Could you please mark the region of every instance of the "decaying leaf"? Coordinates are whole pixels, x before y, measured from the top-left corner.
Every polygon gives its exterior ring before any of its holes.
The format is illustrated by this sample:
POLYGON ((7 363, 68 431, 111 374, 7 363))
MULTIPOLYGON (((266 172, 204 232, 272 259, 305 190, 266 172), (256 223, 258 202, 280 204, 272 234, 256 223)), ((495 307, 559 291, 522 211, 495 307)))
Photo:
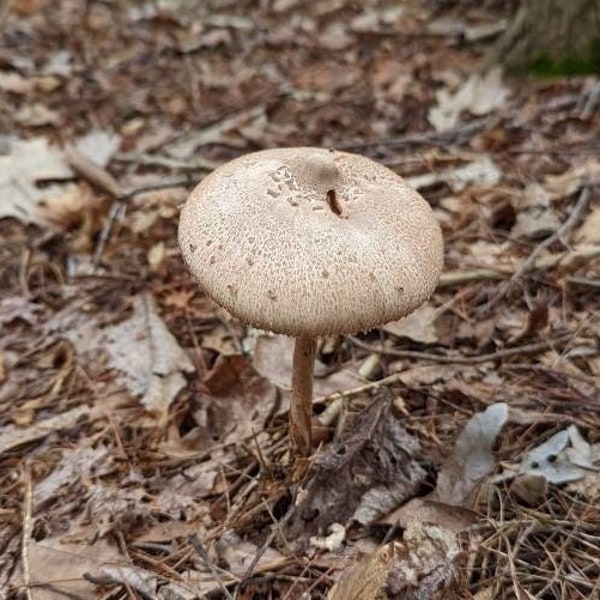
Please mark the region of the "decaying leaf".
POLYGON ((407 178, 408 183, 416 189, 422 189, 436 184, 445 183, 451 188, 453 192, 459 192, 470 186, 483 187, 491 187, 497 184, 501 177, 502 173, 493 160, 488 155, 484 155, 465 165, 458 167, 437 172, 407 178))
POLYGON ((576 231, 575 238, 577 242, 588 244, 600 244, 600 207, 592 209, 585 219, 580 228, 576 231))
POLYGON ((54 146, 50 146, 46 138, 42 137, 28 140, 11 140, 8 153, 0 156, 0 218, 7 217, 12 217, 26 223, 41 223, 42 221, 38 213, 38 208, 42 202, 46 204, 51 203, 53 197, 62 193, 62 186, 53 185, 42 188, 38 187, 39 183, 46 181, 67 180, 73 177, 73 173, 64 158, 61 150, 54 146))
POLYGON ((484 411, 472 417, 468 422, 456 441, 455 447, 452 453, 442 466, 432 498, 436 501, 458 506, 465 504, 476 486, 495 464, 492 448, 500 431, 508 418, 508 406, 503 403, 497 403, 490 406, 484 411))
POLYGON ((388 393, 382 392, 345 435, 337 446, 329 448, 317 458, 313 474, 306 486, 306 492, 295 516, 291 518, 288 527, 288 538, 304 544, 312 535, 324 536, 332 523, 346 525, 353 521, 366 525, 373 523, 382 515, 388 513, 414 495, 426 474, 415 457, 419 447, 418 441, 404 430, 399 419, 393 412, 391 400, 388 393))
POLYGON ((141 402, 148 411, 159 414, 164 414, 177 394, 186 385, 182 372, 189 373, 195 371, 192 362, 173 336, 156 310, 156 306, 149 294, 135 299, 133 306, 133 314, 127 321, 105 329, 106 342, 105 346, 113 365, 122 372, 121 379, 133 394, 142 394, 141 402))
POLYGON ((460 550, 453 533, 437 526, 424 524, 414 519, 407 527, 402 541, 390 543, 382 547, 372 556, 363 558, 343 571, 339 579, 327 596, 327 600, 442 600, 456 597, 452 589, 455 578, 454 561, 460 550))
MULTIPOLYGON (((283 390, 288 392, 291 388, 292 364, 293 351, 295 340, 291 337, 280 335, 260 335, 256 340, 254 348, 254 357, 253 364, 258 371, 283 390)), ((356 373, 348 369, 338 369, 329 374, 327 367, 317 359, 315 366, 315 372, 313 386, 314 397, 324 396, 362 385, 363 381, 356 373)))
POLYGON ((509 95, 509 91, 502 81, 502 74, 500 68, 493 68, 486 75, 473 74, 454 94, 443 88, 437 92, 437 106, 430 109, 428 119, 437 131, 443 131, 455 126, 459 120, 460 114, 464 111, 468 111, 474 115, 485 115, 503 106, 509 95))
POLYGON ((532 183, 525 190, 521 201, 518 206, 517 217, 515 225, 511 231, 517 237, 534 240, 540 239, 548 236, 555 232, 560 224, 558 216, 552 205, 549 195, 540 184, 532 183))
MULTIPOLYGON (((28 549, 32 600, 62 600, 75 597, 81 600, 96 600, 98 596, 98 587, 84 578, 84 574, 96 574, 102 565, 108 563, 117 564, 125 560, 117 545, 106 540, 99 540, 92 544, 67 543, 55 538, 48 538, 40 541, 29 540, 28 549)), ((23 584, 22 573, 18 572, 12 582, 15 588, 23 584)))
POLYGON ((593 462, 593 450, 589 443, 584 439, 579 430, 574 424, 557 433, 545 442, 527 454, 520 467, 520 473, 530 473, 544 476, 549 483, 558 484, 579 480, 598 471, 593 462))
POLYGON ((164 418, 171 403, 186 383, 182 373, 191 373, 195 369, 190 359, 171 333, 158 313, 155 302, 149 294, 133 297, 133 311, 129 318, 117 324, 101 328, 101 315, 91 315, 70 309, 57 315, 55 319, 46 325, 50 332, 59 333, 72 342, 79 356, 97 360, 95 348, 100 348, 107 354, 109 367, 117 370, 117 380, 128 389, 131 394, 141 397, 141 402, 148 412, 164 418))
POLYGON ((241 354, 222 356, 218 359, 214 367, 202 381, 208 393, 200 393, 197 400, 201 407, 193 414, 200 429, 213 439, 218 439, 223 443, 237 443, 263 430, 267 420, 276 411, 277 391, 274 385, 255 370, 241 354))
MULTIPOLYGON (((255 544, 248 541, 244 541, 235 533, 231 531, 227 531, 215 542, 214 547, 217 554, 221 562, 227 564, 229 571, 235 575, 240 576, 244 576, 259 552, 259 547, 255 544)), ((263 553, 254 567, 253 572, 261 572, 270 571, 286 562, 287 558, 276 550, 269 547, 263 553)))
POLYGON ((158 577, 155 575, 139 567, 120 565, 109 565, 103 564, 97 571, 93 578, 103 583, 122 583, 137 591, 147 598, 155 598, 158 584, 158 577))
POLYGON ((81 478, 89 478, 93 469, 95 477, 110 469, 111 460, 108 449, 104 446, 92 447, 85 445, 73 450, 65 451, 61 460, 52 472, 35 486, 33 500, 34 511, 57 496, 65 487, 73 485, 81 478))
POLYGON ((86 406, 80 406, 52 417, 38 421, 26 427, 21 427, 10 424, 0 428, 0 455, 19 446, 39 440, 56 431, 68 429, 75 426, 80 419, 89 413, 89 408, 86 406))
POLYGON ((425 304, 406 317, 383 325, 383 329, 388 332, 399 337, 404 337, 423 344, 435 344, 438 340, 434 323, 438 315, 438 311, 434 307, 429 304, 425 304))

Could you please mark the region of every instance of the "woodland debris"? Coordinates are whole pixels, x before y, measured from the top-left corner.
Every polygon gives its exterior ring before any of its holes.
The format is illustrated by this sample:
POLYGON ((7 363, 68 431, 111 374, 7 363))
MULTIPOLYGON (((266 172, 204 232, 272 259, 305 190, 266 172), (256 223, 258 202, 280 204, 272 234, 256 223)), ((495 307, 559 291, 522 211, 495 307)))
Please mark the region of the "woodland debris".
POLYGON ((440 527, 413 520, 404 531, 403 540, 390 543, 382 547, 371 557, 366 556, 344 570, 327 596, 327 600, 439 600, 452 597, 451 589, 456 577, 454 562, 459 553, 459 548, 454 534, 440 527))
POLYGON ((495 464, 492 448, 498 436, 508 417, 508 406, 504 403, 497 403, 490 406, 483 412, 475 415, 470 419, 456 440, 455 447, 451 455, 444 463, 438 475, 436 487, 432 495, 432 499, 452 505, 465 505, 477 485, 491 470, 495 464))
POLYGON ((313 471, 306 485, 306 492, 286 528, 286 538, 305 544, 310 536, 324 536, 331 525, 336 522, 346 526, 354 522, 364 525, 368 525, 414 495, 425 476, 425 472, 418 462, 416 456, 419 446, 417 440, 406 432, 392 409, 390 395, 382 391, 349 431, 345 432, 337 445, 327 449, 316 459, 313 471))

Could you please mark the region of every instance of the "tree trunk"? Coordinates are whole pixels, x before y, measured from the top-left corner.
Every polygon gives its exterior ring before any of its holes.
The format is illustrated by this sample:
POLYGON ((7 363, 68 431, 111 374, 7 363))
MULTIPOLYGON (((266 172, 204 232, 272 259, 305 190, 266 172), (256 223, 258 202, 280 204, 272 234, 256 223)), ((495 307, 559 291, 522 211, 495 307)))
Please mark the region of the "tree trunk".
POLYGON ((529 69, 545 74, 561 73, 600 72, 600 0, 522 0, 519 9, 513 21, 492 54, 491 61, 502 64, 512 69, 529 69))

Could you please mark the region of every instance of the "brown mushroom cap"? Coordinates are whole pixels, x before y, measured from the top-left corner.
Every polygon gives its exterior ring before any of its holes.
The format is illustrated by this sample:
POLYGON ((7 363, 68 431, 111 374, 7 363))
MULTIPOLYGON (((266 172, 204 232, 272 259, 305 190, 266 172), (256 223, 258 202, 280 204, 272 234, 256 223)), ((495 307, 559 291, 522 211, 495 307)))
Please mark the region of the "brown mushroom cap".
POLYGON ((385 167, 362 156, 325 149, 305 147, 267 150, 249 154, 225 164, 208 176, 194 189, 182 210, 179 228, 179 241, 185 261, 202 288, 219 304, 241 320, 256 327, 294 336, 317 336, 364 331, 406 315, 423 303, 434 290, 443 265, 443 244, 440 228, 427 202, 400 177, 385 167))

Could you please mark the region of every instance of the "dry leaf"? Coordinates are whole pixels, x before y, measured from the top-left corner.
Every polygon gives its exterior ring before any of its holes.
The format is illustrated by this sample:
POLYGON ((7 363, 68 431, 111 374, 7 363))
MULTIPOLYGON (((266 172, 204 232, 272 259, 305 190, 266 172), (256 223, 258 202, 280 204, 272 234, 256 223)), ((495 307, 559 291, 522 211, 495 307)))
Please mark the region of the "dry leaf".
POLYGON ((492 448, 500 431, 508 418, 508 406, 503 403, 497 403, 490 406, 483 412, 475 415, 468 421, 465 427, 458 437, 453 451, 449 458, 445 461, 438 476, 436 487, 432 495, 433 500, 456 506, 465 505, 474 488, 495 465, 495 459, 492 452, 492 448))
POLYGON ((157 312, 155 302, 149 294, 134 298, 133 313, 129 319, 114 326, 104 329, 105 342, 104 346, 110 357, 112 366, 121 372, 120 379, 134 395, 142 395, 141 402, 148 411, 164 416, 173 400, 186 383, 182 373, 191 373, 195 370, 193 364, 174 336, 170 332, 157 312))
POLYGON ((208 392, 197 396, 201 407, 194 413, 194 417, 200 428, 214 439, 219 439, 222 444, 238 443, 263 430, 269 416, 274 415, 277 399, 277 390, 271 382, 259 374, 246 360, 243 355, 220 356, 213 368, 205 377, 203 383, 208 392))
POLYGON ((399 525, 403 528, 407 528, 411 521, 433 524, 455 533, 463 531, 476 522, 478 518, 476 513, 463 507, 455 506, 423 498, 415 497, 377 522, 392 525, 399 525))
POLYGON ((585 219, 583 223, 575 233, 575 239, 577 242, 591 244, 600 244, 600 207, 592 209, 585 219))
POLYGON ((576 481, 585 477, 589 474, 597 474, 598 468, 594 467, 592 447, 583 437, 575 425, 571 425, 566 429, 559 432, 542 444, 528 453, 520 467, 520 473, 529 473, 543 476, 551 483, 557 484, 576 481))
POLYGON ((438 172, 409 177, 406 179, 409 184, 416 189, 421 189, 441 183, 445 183, 451 188, 453 192, 459 192, 470 186, 482 187, 492 187, 497 184, 500 180, 502 173, 498 167, 488 155, 482 155, 481 157, 463 166, 438 172))
MULTIPOLYGON (((79 600, 98 600, 98 588, 83 577, 85 573, 95 574, 103 563, 116 563, 124 560, 117 546, 106 540, 98 540, 92 545, 72 543, 65 543, 55 538, 48 538, 40 541, 30 540, 28 546, 31 587, 31 600, 62 600, 75 597, 79 600)), ((22 574, 13 579, 14 585, 22 585, 22 574)))
POLYGON ((55 185, 39 188, 37 184, 45 181, 66 180, 73 177, 73 173, 65 160, 61 151, 57 148, 49 145, 46 138, 41 137, 28 140, 11 140, 8 154, 0 156, 0 218, 7 217, 12 217, 26 223, 45 224, 38 211, 38 207, 43 202, 47 205, 51 204, 53 197, 62 192, 62 186, 55 185))
MULTIPOLYGON (((255 342, 253 364, 258 372, 269 379, 282 390, 287 391, 291 390, 292 362, 295 339, 290 337, 281 335, 260 335, 255 342)), ((343 368, 329 374, 327 367, 317 359, 315 363, 315 371, 313 385, 313 393, 315 397, 325 396, 363 385, 364 381, 355 372, 343 368)))
POLYGON ((405 318, 382 325, 384 330, 398 337, 404 337, 423 344, 434 344, 438 342, 438 339, 434 323, 438 315, 438 310, 429 304, 425 304, 405 318))
POLYGON ((0 428, 0 455, 21 445, 39 440, 54 432, 74 427, 82 417, 89 413, 89 408, 86 406, 80 406, 71 410, 37 422, 25 428, 20 427, 10 424, 0 428))
POLYGON ((34 512, 41 508, 43 504, 55 498, 64 491, 65 487, 74 485, 83 478, 91 478, 92 474, 97 477, 107 473, 112 467, 112 461, 108 449, 103 446, 92 448, 87 445, 73 450, 65 450, 61 460, 47 477, 38 483, 34 489, 33 502, 34 512))
POLYGON ((516 222, 510 233, 518 237, 533 240, 537 240, 548 236, 552 234, 558 229, 560 222, 557 214, 552 205, 549 194, 539 185, 535 183, 528 185, 523 194, 523 197, 517 208, 517 217, 516 222))
POLYGON ((297 514, 289 521, 287 538, 302 542, 314 535, 323 535, 332 523, 348 524, 354 520, 362 525, 369 525, 413 496, 426 475, 416 458, 419 446, 418 440, 405 431, 399 419, 392 410, 389 394, 383 392, 344 434, 342 441, 336 445, 325 449, 316 459, 310 480, 306 486, 306 494, 302 501, 297 514))
POLYGON ((428 119, 437 131, 443 131, 456 126, 463 111, 468 111, 474 115, 485 115, 503 106, 509 95, 509 90, 502 82, 502 73, 500 68, 493 68, 486 75, 473 74, 454 94, 445 89, 437 91, 437 106, 430 109, 428 119))
POLYGON ((390 543, 382 547, 372 556, 363 558, 343 571, 338 581, 328 593, 327 600, 435 600, 452 597, 448 592, 455 580, 454 558, 459 554, 459 548, 453 533, 437 526, 424 524, 414 519, 408 524, 402 541, 390 543))

